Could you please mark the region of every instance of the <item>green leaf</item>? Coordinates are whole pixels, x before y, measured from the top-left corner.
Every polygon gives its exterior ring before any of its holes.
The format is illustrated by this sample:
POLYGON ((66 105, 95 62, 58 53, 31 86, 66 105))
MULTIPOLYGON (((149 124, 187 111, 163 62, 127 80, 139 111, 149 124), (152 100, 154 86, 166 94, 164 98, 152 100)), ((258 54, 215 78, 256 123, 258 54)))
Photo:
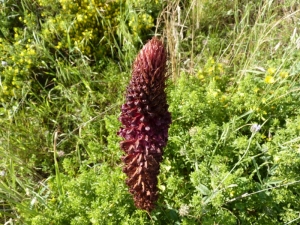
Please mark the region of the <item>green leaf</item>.
POLYGON ((201 191, 199 192, 203 195, 209 195, 210 194, 210 190, 204 185, 203 184, 199 184, 196 188, 196 190, 201 191))

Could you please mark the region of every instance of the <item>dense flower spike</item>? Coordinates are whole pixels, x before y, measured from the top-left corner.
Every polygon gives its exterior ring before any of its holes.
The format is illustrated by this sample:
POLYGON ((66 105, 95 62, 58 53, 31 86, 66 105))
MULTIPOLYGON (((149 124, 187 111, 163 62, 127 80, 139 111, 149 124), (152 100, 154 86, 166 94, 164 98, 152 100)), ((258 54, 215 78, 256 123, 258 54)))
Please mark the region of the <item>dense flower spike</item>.
POLYGON ((122 112, 119 118, 123 125, 118 133, 124 139, 120 145, 126 154, 122 158, 125 165, 123 170, 128 176, 126 183, 129 187, 129 191, 134 197, 134 201, 136 206, 149 212, 154 208, 158 197, 157 178, 160 169, 159 164, 162 161, 163 149, 166 145, 168 138, 168 131, 171 121, 171 116, 168 110, 168 105, 166 101, 165 85, 166 77, 166 51, 161 41, 156 38, 152 38, 142 49, 139 53, 133 65, 132 80, 127 88, 126 99, 126 103, 122 105, 122 112))

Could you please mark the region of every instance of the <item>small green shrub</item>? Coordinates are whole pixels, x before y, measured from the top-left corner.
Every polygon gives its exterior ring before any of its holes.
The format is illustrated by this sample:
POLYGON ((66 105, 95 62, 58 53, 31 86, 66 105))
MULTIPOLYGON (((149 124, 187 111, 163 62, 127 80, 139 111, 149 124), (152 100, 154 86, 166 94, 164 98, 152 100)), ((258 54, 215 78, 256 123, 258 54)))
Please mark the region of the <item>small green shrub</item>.
POLYGON ((31 206, 33 210, 40 211, 42 209, 43 213, 31 218, 26 218, 25 222, 32 224, 99 224, 99 222, 106 223, 115 223, 120 222, 126 211, 130 210, 133 204, 130 199, 123 186, 123 182, 120 182, 123 176, 120 169, 115 170, 105 164, 97 165, 90 169, 82 167, 78 177, 71 179, 65 175, 61 176, 62 182, 62 186, 58 187, 55 179, 51 179, 47 182, 48 192, 48 196, 40 196, 43 197, 47 197, 46 202, 41 202, 37 201, 31 206), (115 206, 124 205, 123 209, 115 206))
POLYGON ((173 123, 170 130, 170 138, 166 154, 167 162, 173 170, 181 172, 175 183, 170 183, 169 178, 162 176, 161 185, 168 187, 169 191, 173 189, 177 190, 177 196, 186 192, 180 189, 189 187, 189 192, 185 194, 186 200, 174 197, 168 203, 179 210, 184 204, 188 209, 185 216, 203 224, 223 223, 228 224, 276 224, 290 221, 298 217, 299 207, 295 200, 299 198, 299 177, 296 172, 300 165, 298 158, 299 130, 298 121, 299 105, 298 76, 283 69, 276 69, 270 68, 260 72, 250 72, 236 81, 223 65, 211 59, 199 71, 195 77, 183 75, 179 78, 176 84, 170 91, 170 109, 172 113, 173 123), (182 178, 185 184, 180 186, 182 178))
MULTIPOLYGON (((2 103, 22 98, 27 92, 39 95, 41 89, 51 89, 55 84, 61 73, 66 74, 65 67, 80 66, 84 63, 96 67, 92 69, 99 69, 107 57, 116 60, 122 60, 120 66, 122 67, 132 61, 131 54, 135 52, 135 46, 140 45, 141 41, 149 38, 154 24, 153 16, 157 15, 161 5, 157 1, 147 5, 147 11, 139 11, 140 7, 146 4, 142 1, 133 3, 120 0, 112 1, 97 0, 93 1, 72 1, 66 0, 56 1, 52 4, 44 0, 35 1, 29 0, 16 1, 6 1, 0 13, 1 25, 0 49, 2 53, 0 57, 1 64, 0 69, 1 76, 0 99, 2 103)), ((77 82, 72 76, 68 79, 77 82)), ((74 75, 70 72, 69 76, 74 75)))

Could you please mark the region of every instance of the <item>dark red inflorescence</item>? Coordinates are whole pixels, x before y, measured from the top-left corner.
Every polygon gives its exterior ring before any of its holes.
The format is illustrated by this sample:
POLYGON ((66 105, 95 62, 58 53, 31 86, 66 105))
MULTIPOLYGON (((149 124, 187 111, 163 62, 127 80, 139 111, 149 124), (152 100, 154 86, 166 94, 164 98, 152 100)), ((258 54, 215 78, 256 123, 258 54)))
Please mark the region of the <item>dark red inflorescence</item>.
POLYGON ((125 154, 122 158, 124 165, 123 171, 127 174, 127 178, 126 182, 129 187, 129 191, 133 196, 136 207, 146 210, 149 212, 155 208, 155 203, 158 198, 157 178, 160 168, 159 164, 162 160, 163 150, 167 143, 168 137, 168 130, 171 123, 171 116, 168 110, 168 105, 166 99, 165 87, 166 75, 166 51, 162 42, 154 37, 142 49, 139 53, 133 65, 132 77, 126 93, 126 103, 122 105, 122 112, 119 118, 123 125, 117 134, 126 139, 121 142, 120 146, 124 150, 125 154))

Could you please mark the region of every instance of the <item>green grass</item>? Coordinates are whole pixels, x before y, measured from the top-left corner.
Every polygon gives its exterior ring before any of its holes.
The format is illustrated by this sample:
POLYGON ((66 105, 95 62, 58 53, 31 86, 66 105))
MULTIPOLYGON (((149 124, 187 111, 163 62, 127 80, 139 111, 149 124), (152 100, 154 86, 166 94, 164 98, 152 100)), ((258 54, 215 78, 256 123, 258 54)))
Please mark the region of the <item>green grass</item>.
POLYGON ((198 1, 121 1, 101 5, 106 1, 96 1, 91 5, 81 0, 82 8, 65 13, 72 4, 66 0, 54 2, 25 0, 9 1, 0 2, 0 62, 0 190, 0 223, 7 224, 299 224, 300 170, 300 88, 299 31, 300 9, 297 1, 198 1), (166 147, 159 177, 160 196, 157 207, 151 214, 136 209, 125 184, 125 176, 122 172, 120 140, 116 134, 120 125, 118 119, 126 88, 129 81, 132 62, 142 44, 156 34, 164 39, 169 55, 168 65, 170 78, 168 82, 167 93, 173 122, 169 131, 169 141, 166 147), (87 12, 95 12, 79 24, 81 28, 74 29, 78 19, 87 12), (101 28, 95 36, 87 40, 85 30, 94 32, 96 28, 101 28), (111 18, 105 13, 111 10, 117 14, 111 18), (50 27, 54 35, 46 32, 50 27))

